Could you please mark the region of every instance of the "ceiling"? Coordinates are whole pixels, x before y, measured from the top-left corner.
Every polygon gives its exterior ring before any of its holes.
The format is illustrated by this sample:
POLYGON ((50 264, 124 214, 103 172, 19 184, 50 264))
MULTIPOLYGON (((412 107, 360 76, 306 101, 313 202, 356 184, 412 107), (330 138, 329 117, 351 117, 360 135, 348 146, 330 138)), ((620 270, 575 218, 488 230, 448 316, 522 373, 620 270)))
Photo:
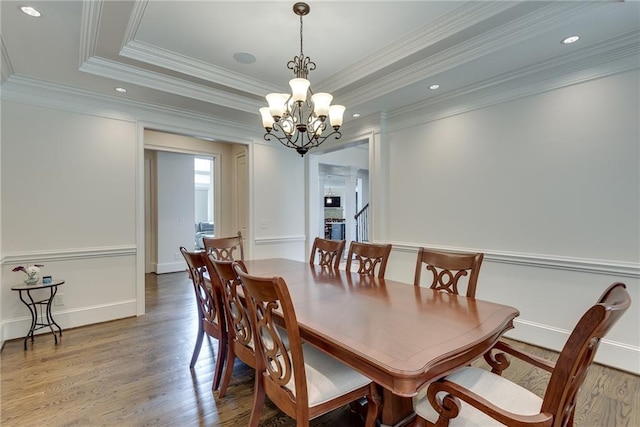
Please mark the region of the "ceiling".
MULTIPOLYGON (((325 91, 334 94, 334 102, 346 105, 345 125, 370 117, 404 114, 419 107, 451 108, 501 94, 506 98, 543 90, 569 74, 575 81, 638 66, 640 2, 538 1, 316 1, 310 1, 311 13, 304 17, 304 52, 318 67, 308 74, 314 92, 325 91), (563 45, 561 40, 570 35, 580 35, 578 43, 563 45), (427 88, 434 83, 441 86, 436 91, 427 88)), ((288 80, 295 76, 285 65, 300 51, 299 18, 292 11, 293 1, 21 1, 1 0, 2 74, 3 92, 17 85, 47 86, 121 102, 179 111, 241 124, 262 133, 258 111, 267 93, 288 91, 288 80), (18 8, 27 3, 42 12, 40 19, 26 16, 18 8), (235 53, 243 57, 253 55, 256 62, 247 64, 234 59, 235 53), (116 93, 115 87, 127 88, 127 93, 116 93)))

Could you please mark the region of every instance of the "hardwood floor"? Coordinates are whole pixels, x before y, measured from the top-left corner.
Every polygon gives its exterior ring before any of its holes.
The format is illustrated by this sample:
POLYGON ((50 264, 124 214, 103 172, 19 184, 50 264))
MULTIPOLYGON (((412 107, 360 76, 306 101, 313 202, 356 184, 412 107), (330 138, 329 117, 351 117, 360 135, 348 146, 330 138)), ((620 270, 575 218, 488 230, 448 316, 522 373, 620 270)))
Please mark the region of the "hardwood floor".
MULTIPOLYGON (((246 426, 252 404, 253 372, 239 361, 235 364, 234 375, 226 396, 220 400, 211 391, 213 356, 217 350, 217 341, 205 342, 194 371, 188 369, 196 333, 195 303, 186 272, 161 275, 148 275, 146 296, 147 314, 137 318, 130 318, 63 331, 61 343, 56 346, 50 334, 38 335, 24 352, 22 339, 6 342, 1 354, 0 423, 3 427, 21 426, 246 426)), ((575 425, 588 427, 603 426, 640 427, 640 377, 594 364, 590 371, 579 398, 575 425)), ((505 376, 539 393, 543 392, 548 376, 543 371, 514 362, 505 376)), ((312 426, 362 426, 361 420, 346 407, 312 421, 312 426)), ((263 413, 262 426, 295 426, 295 422, 280 412, 268 402, 263 413)), ((554 358, 553 352, 517 343, 545 357, 554 358)))

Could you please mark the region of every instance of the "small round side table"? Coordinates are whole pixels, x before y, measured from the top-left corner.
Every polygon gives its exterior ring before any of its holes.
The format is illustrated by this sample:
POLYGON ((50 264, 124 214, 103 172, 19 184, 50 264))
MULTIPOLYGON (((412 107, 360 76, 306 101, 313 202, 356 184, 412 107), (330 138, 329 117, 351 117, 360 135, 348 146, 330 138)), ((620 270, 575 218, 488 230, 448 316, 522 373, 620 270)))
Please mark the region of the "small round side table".
POLYGON ((40 329, 49 328, 54 337, 55 344, 58 344, 58 338, 53 328, 54 324, 57 328, 61 338, 62 334, 62 329, 55 321, 52 316, 51 307, 59 285, 65 284, 64 280, 54 280, 48 284, 39 283, 32 285, 21 284, 21 285, 12 286, 10 290, 19 292, 19 298, 27 307, 31 314, 31 326, 29 331, 24 340, 24 350, 27 350, 27 341, 30 337, 32 343, 34 340, 34 332, 40 329), (49 296, 35 300, 31 293, 34 290, 49 289, 49 296))

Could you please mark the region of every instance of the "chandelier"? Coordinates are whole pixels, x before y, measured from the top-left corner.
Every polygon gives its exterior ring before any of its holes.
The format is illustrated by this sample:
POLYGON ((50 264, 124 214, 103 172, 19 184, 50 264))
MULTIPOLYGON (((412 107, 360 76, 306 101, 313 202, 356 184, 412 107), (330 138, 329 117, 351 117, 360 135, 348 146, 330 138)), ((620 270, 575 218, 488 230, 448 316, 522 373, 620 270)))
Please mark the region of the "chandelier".
POLYGON ((293 12, 300 17, 300 55, 287 63, 287 67, 293 71, 296 78, 290 80, 291 94, 285 93, 271 93, 266 96, 269 107, 260 108, 263 125, 266 131, 263 139, 270 141, 272 136, 285 146, 294 149, 303 157, 310 149, 317 147, 332 135, 336 140, 342 136, 339 129, 342 124, 345 107, 341 105, 330 105, 333 97, 330 93, 312 93, 310 83, 307 79, 309 70, 315 70, 316 64, 303 54, 303 16, 308 14, 310 10, 309 4, 298 2, 293 5, 293 12), (326 124, 329 117, 330 127, 326 124))

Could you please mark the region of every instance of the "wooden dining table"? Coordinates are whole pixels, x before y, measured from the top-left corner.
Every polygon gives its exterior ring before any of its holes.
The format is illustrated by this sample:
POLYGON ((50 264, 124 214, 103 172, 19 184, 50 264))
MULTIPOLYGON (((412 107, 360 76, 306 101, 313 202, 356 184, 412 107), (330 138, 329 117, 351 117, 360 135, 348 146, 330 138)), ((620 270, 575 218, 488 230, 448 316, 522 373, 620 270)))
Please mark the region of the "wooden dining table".
POLYGON ((470 362, 488 351, 505 332, 513 327, 513 319, 520 314, 515 308, 491 302, 443 292, 386 279, 382 279, 310 264, 305 262, 277 258, 245 261, 249 274, 268 277, 279 276, 284 278, 292 298, 302 338, 367 376, 383 388, 383 407, 381 418, 383 425, 402 425, 413 417, 412 396, 429 383, 470 362))

